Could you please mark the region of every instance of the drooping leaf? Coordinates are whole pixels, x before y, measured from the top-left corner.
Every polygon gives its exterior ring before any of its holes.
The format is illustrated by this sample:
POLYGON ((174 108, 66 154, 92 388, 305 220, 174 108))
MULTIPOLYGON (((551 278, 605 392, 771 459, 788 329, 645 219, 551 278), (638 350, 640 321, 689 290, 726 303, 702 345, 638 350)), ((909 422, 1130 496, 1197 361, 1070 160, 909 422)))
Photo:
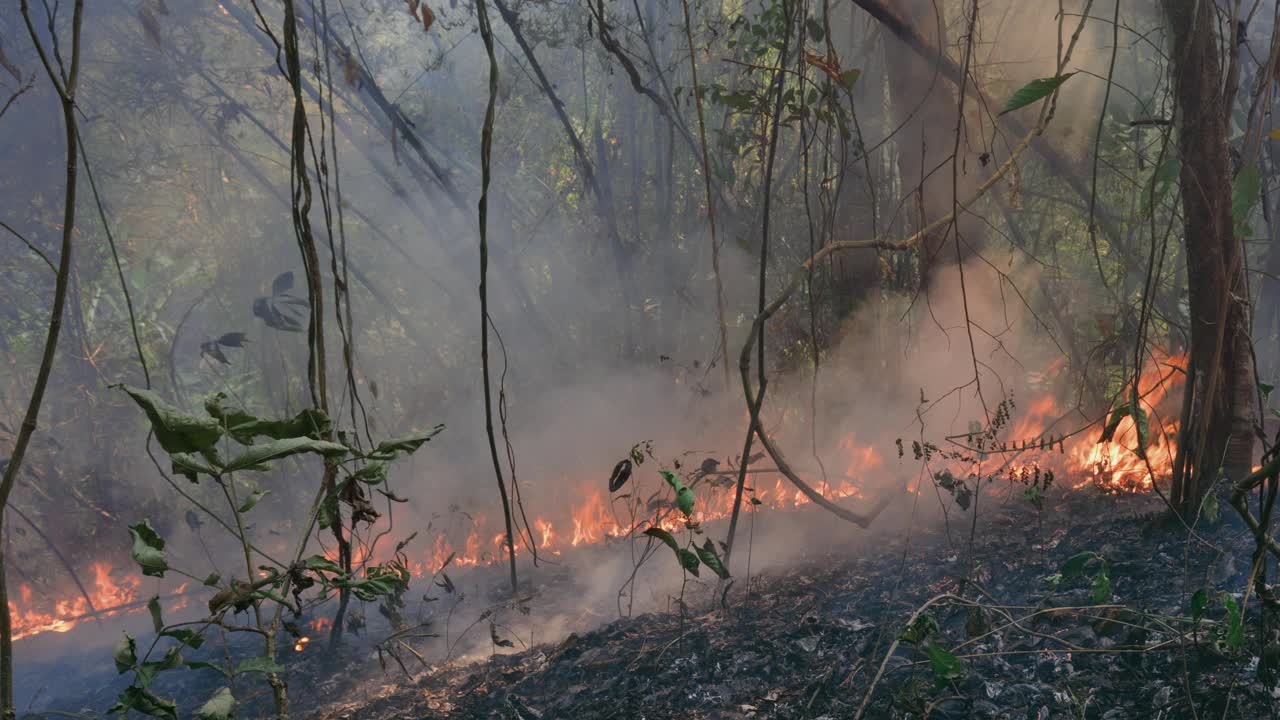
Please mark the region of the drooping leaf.
POLYGON ((1236 176, 1233 182, 1231 203, 1233 223, 1236 235, 1241 236, 1252 235, 1248 224, 1249 216, 1253 208, 1259 202, 1262 182, 1260 174, 1256 167, 1249 165, 1242 168, 1236 176))
POLYGON ((223 352, 216 341, 208 341, 200 344, 200 352, 202 356, 207 356, 224 365, 229 365, 230 361, 223 352))
POLYGON ((320 555, 314 555, 305 559, 303 562, 304 567, 311 570, 322 570, 337 573, 343 572, 342 567, 332 560, 320 555))
POLYGON ((128 528, 133 540, 131 551, 131 556, 140 566, 144 575, 156 577, 163 577, 164 573, 168 568, 166 557, 164 552, 165 542, 151 525, 147 519, 139 523, 132 525, 128 528))
POLYGON ((222 435, 222 427, 215 418, 198 416, 182 412, 162 400, 153 392, 121 384, 114 386, 124 390, 146 413, 159 443, 167 453, 195 453, 213 447, 222 435))
POLYGON ((1146 458, 1146 449, 1150 443, 1149 428, 1149 421, 1148 416, 1140 402, 1133 402, 1133 414, 1137 438, 1137 445, 1136 452, 1140 458, 1146 458))
POLYGON ((240 507, 239 512, 243 514, 248 512, 260 502, 266 495, 270 494, 271 490, 255 490, 249 494, 240 507))
POLYGON ((1204 497, 1203 509, 1205 518, 1210 525, 1216 524, 1220 518, 1221 508, 1216 494, 1211 491, 1204 497))
POLYGON ((200 720, 231 720, 234 716, 235 700, 230 688, 223 687, 196 711, 196 717, 200 720))
POLYGON ((388 476, 389 465, 385 462, 381 461, 372 461, 351 474, 352 479, 370 485, 376 485, 385 482, 388 476))
POLYGON ((1191 599, 1191 610, 1192 618, 1197 621, 1202 618, 1207 608, 1208 600, 1208 595, 1205 589, 1201 588, 1194 593, 1191 599))
POLYGON ((158 634, 162 632, 164 625, 162 614, 162 610, 160 606, 158 596, 154 596, 147 602, 147 607, 151 617, 154 631, 158 634))
POLYGON ((379 444, 369 456, 381 459, 393 459, 400 453, 412 453, 419 449, 421 445, 429 441, 446 428, 442 423, 428 431, 402 438, 385 441, 379 444))
POLYGON ((730 577, 729 571, 723 564, 710 538, 707 538, 701 547, 695 546, 697 555, 700 560, 720 578, 725 579, 730 577))
POLYGON ((1227 627, 1225 637, 1225 642, 1228 647, 1234 650, 1238 650, 1243 647, 1244 639, 1242 616, 1238 604, 1230 594, 1223 594, 1223 603, 1227 613, 1227 627))
POLYGON ((136 647, 136 640, 126 633, 115 645, 113 651, 113 659, 118 673, 122 674, 132 669, 137 664, 136 647))
POLYGON ((242 661, 236 668, 236 673, 241 674, 251 672, 276 673, 283 672, 285 668, 277 663, 271 658, 264 656, 257 656, 242 661))
POLYGON ((226 667, 209 662, 203 661, 189 661, 185 664, 192 669, 211 669, 226 677, 230 678, 230 675, 226 667))
POLYGON ((272 287, 272 295, 280 295, 285 293, 294 287, 294 276, 291 270, 280 274, 273 280, 272 287))
POLYGON ((689 516, 693 512, 695 501, 695 497, 692 491, 673 473, 664 470, 659 472, 676 493, 676 505, 685 516, 689 516))
POLYGON ((662 541, 672 549, 684 569, 696 576, 698 576, 699 556, 680 546, 674 537, 664 529, 656 527, 650 527, 644 531, 644 534, 662 541))
POLYGON ((1067 73, 1061 75, 1033 80, 1022 87, 1011 96, 1001 111, 1001 115, 1017 110, 1049 96, 1075 73, 1067 73))
POLYGON ((349 450, 345 445, 304 437, 292 437, 272 441, 264 444, 250 446, 240 455, 229 461, 224 468, 228 473, 257 466, 270 461, 301 453, 314 453, 330 457, 346 454, 349 450))
POLYGON ((177 706, 173 701, 161 698, 142 687, 131 685, 124 690, 118 697, 116 704, 108 710, 108 714, 122 714, 132 710, 154 717, 164 718, 168 720, 178 720, 177 706))
POLYGON ((963 669, 959 660, 955 655, 943 648, 935 642, 930 642, 927 651, 932 671, 940 678, 944 680, 950 680, 960 677, 963 673, 963 669))
POLYGON ((204 644, 204 636, 198 632, 193 630, 182 628, 176 628, 160 632, 161 636, 173 638, 183 644, 194 649, 198 649, 204 644))
POLYGON ((136 674, 137 682, 145 688, 150 686, 159 672, 176 668, 183 664, 180 647, 173 647, 158 661, 144 662, 136 668, 136 674))
POLYGON ((1258 385, 1259 390, 1264 399, 1268 399, 1270 394, 1274 391, 1275 387, 1273 384, 1259 382, 1258 385))
POLYGON ((199 474, 204 474, 213 477, 218 477, 222 472, 200 455, 192 453, 171 453, 170 458, 173 472, 188 478, 192 482, 197 482, 199 474))

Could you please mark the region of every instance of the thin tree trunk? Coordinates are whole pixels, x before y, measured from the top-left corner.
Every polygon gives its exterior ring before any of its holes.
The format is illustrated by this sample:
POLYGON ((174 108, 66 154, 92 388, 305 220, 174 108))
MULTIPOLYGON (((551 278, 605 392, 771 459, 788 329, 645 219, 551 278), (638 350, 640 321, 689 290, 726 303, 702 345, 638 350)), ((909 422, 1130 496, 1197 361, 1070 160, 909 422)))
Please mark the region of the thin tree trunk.
POLYGON ((1191 345, 1189 370, 1195 380, 1189 428, 1184 430, 1185 442, 1179 445, 1176 466, 1186 465, 1186 471, 1172 489, 1172 501, 1183 514, 1193 514, 1223 469, 1229 478, 1242 479, 1251 469, 1253 441, 1252 418, 1253 376, 1242 247, 1235 235, 1231 208, 1232 178, 1227 142, 1229 119, 1222 98, 1223 81, 1214 4, 1195 0, 1163 0, 1173 41, 1176 111, 1180 119, 1178 145, 1181 162, 1182 199, 1188 275, 1191 345))
MULTIPOLYGON (((59 95, 63 116, 67 157, 62 237, 53 304, 41 360, 29 402, 12 452, 0 483, 0 535, 3 531, 4 512, 30 442, 38 424, 38 417, 55 358, 66 302, 72 263, 72 240, 74 233, 78 163, 75 96, 79 72, 83 0, 76 0, 72 19, 72 41, 69 72, 64 76, 54 70, 30 17, 28 0, 22 0, 21 11, 31 39, 39 54, 49 80, 59 95)), ((4 551, 0 551, 0 717, 9 720, 16 717, 13 675, 12 621, 9 613, 4 551)))

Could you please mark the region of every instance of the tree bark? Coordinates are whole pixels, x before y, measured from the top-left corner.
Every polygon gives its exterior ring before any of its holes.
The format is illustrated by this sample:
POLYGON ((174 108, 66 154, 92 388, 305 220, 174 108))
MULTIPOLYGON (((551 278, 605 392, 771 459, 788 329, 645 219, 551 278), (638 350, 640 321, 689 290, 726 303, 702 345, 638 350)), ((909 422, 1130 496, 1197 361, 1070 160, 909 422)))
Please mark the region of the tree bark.
POLYGON ((1181 170, 1181 190, 1186 248, 1191 328, 1189 372, 1194 375, 1195 389, 1190 398, 1189 424, 1182 429, 1176 466, 1187 471, 1175 474, 1171 501, 1183 514, 1193 514, 1222 471, 1237 481, 1249 473, 1252 462, 1253 438, 1253 373, 1242 247, 1234 232, 1231 203, 1233 181, 1227 143, 1229 119, 1223 98, 1223 74, 1214 4, 1200 0, 1162 0, 1173 41, 1172 53, 1181 170))

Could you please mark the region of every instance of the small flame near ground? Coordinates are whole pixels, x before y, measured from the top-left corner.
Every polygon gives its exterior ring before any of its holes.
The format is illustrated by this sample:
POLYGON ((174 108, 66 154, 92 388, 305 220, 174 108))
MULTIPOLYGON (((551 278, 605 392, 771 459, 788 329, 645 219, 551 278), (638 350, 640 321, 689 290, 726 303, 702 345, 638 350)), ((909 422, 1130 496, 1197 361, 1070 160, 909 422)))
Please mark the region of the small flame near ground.
MULTIPOLYGON (((1150 420, 1150 443, 1144 460, 1135 452, 1138 434, 1133 417, 1122 419, 1111 442, 1101 444, 1097 425, 1048 447, 1034 440, 1061 435, 1054 422, 1068 414, 1051 393, 1044 394, 1021 406, 1007 434, 1013 444, 1029 441, 1026 451, 991 455, 995 464, 1009 459, 1011 476, 1050 469, 1077 489, 1092 485, 1111 493, 1149 492, 1153 476, 1168 477, 1172 469, 1178 427, 1176 413, 1163 412, 1172 393, 1183 385, 1187 356, 1158 354, 1147 365, 1138 382, 1140 402, 1150 420)), ((625 503, 612 502, 596 482, 582 484, 580 499, 565 518, 535 517, 530 532, 517 544, 516 555, 528 554, 528 544, 535 543, 539 554, 558 555, 567 549, 619 539, 652 525, 677 533, 685 523, 666 507, 634 515, 625 503)), ((92 564, 93 581, 85 585, 94 609, 80 593, 60 599, 37 599, 30 584, 19 585, 19 600, 8 603, 16 640, 47 632, 65 633, 87 619, 146 611, 139 591, 141 583, 130 566, 118 579, 109 563, 92 564)), ((899 474, 878 447, 850 433, 837 444, 843 457, 828 466, 833 472, 826 478, 808 478, 831 500, 865 497, 862 485, 887 487, 899 474)), ((505 534, 476 514, 464 540, 456 546, 444 532, 437 535, 428 554, 409 568, 419 577, 431 577, 452 555, 452 567, 474 567, 496 564, 506 556, 505 534)), ((789 510, 811 504, 811 500, 778 475, 754 474, 749 482, 752 509, 789 510)), ((700 484, 691 521, 702 525, 730 516, 734 498, 732 482, 700 484)), ((308 626, 309 634, 298 638, 293 649, 302 653, 312 639, 328 631, 332 620, 319 617, 308 626)), ((185 583, 170 594, 169 610, 180 610, 189 604, 185 583)), ((1047 380, 1065 367, 1060 361, 1037 375, 1047 380)), ((946 467, 959 478, 975 472, 972 466, 946 467)), ((918 492, 913 479, 906 491, 918 492)), ((891 446, 891 437, 879 445, 891 446)))

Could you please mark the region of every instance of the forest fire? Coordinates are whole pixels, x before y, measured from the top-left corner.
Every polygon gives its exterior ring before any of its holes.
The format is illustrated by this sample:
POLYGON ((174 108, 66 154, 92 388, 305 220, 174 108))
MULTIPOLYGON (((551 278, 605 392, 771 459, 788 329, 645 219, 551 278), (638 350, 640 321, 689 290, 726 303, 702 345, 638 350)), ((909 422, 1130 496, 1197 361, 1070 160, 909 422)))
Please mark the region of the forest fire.
MULTIPOLYGON (((1177 421, 1166 413, 1172 393, 1182 385, 1186 356, 1160 356, 1146 367, 1139 381, 1140 402, 1151 428, 1145 459, 1136 452, 1138 429, 1132 413, 1117 417, 1111 441, 1101 442, 1097 424, 1071 435, 1062 432, 1053 425, 1066 413, 1052 394, 1045 394, 1026 404, 995 445, 987 445, 981 462, 943 461, 956 478, 990 473, 1003 464, 1010 477, 1024 477, 1050 469, 1073 491, 1093 485, 1107 492, 1145 492, 1151 488, 1153 476, 1166 478, 1172 468, 1177 421)), ((536 516, 517 544, 516 555, 527 555, 532 543, 540 556, 557 556, 570 549, 622 539, 655 525, 675 533, 685 525, 657 490, 642 500, 625 491, 611 497, 594 483, 583 483, 578 492, 580 499, 564 519, 536 516)), ((19 601, 10 603, 15 640, 47 632, 66 633, 85 620, 145 610, 138 577, 115 578, 109 563, 92 564, 93 578, 85 593, 41 603, 28 583, 19 586, 19 601)), ((877 447, 850 434, 839 441, 834 471, 828 477, 808 477, 830 500, 863 497, 864 484, 886 487, 901 474, 877 447)), ((416 576, 428 577, 446 566, 460 568, 494 565, 505 557, 505 534, 477 513, 457 546, 444 531, 436 535, 428 555, 409 567, 416 576)), ((771 468, 753 468, 748 478, 745 509, 784 511, 809 505, 812 501, 771 468)), ((730 517, 733 508, 736 471, 704 473, 692 484, 697 500, 690 520, 700 526, 730 517)), ((310 635, 298 640, 294 648, 301 653, 314 636, 327 631, 329 619, 323 618, 311 622, 310 635)), ((188 605, 184 584, 173 591, 169 608, 177 611, 188 605)), ((906 491, 915 492, 914 480, 906 491)))

